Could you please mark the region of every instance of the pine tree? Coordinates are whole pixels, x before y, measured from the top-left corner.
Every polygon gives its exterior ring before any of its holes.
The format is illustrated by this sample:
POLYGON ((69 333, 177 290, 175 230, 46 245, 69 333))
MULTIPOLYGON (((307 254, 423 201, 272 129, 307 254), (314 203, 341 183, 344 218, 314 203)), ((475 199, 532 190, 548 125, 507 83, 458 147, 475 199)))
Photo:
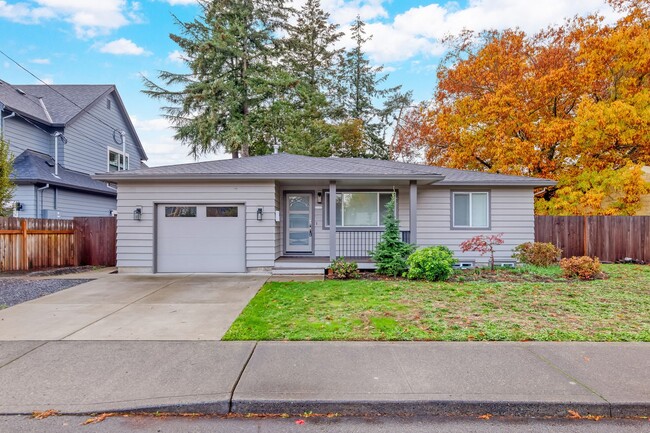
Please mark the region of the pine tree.
POLYGON ((409 255, 413 253, 415 247, 402 241, 399 226, 399 222, 395 216, 396 197, 393 193, 391 200, 386 205, 386 214, 383 219, 385 229, 382 234, 380 242, 376 245, 375 250, 371 253, 371 257, 375 262, 377 267, 375 271, 379 274, 394 276, 401 276, 408 268, 406 261, 409 255))
MULTIPOLYGON (((351 28, 351 34, 355 45, 345 55, 339 73, 340 86, 337 97, 342 108, 348 119, 359 119, 363 126, 363 139, 365 150, 365 156, 382 159, 389 159, 390 153, 385 138, 386 125, 380 120, 388 118, 388 114, 383 114, 383 111, 375 106, 376 101, 389 97, 390 102, 398 99, 396 95, 400 95, 400 86, 383 89, 379 87, 389 78, 387 74, 382 74, 383 66, 372 66, 364 51, 364 46, 371 38, 366 35, 364 23, 358 15, 351 28)), ((385 105, 384 109, 388 109, 394 105, 385 105)))
POLYGON ((268 153, 281 125, 271 119, 275 104, 282 99, 295 80, 278 65, 283 51, 278 35, 285 24, 289 12, 282 0, 198 0, 204 14, 189 22, 176 20, 181 29, 180 33, 169 36, 182 50, 188 73, 161 71, 159 77, 163 86, 144 78, 147 95, 167 102, 164 112, 176 131, 175 137, 190 148, 190 154, 196 157, 224 149, 235 157, 268 153))
POLYGON ((0 135, 0 216, 12 216, 13 210, 9 204, 12 199, 15 186, 10 177, 13 170, 13 158, 10 152, 9 143, 0 135))

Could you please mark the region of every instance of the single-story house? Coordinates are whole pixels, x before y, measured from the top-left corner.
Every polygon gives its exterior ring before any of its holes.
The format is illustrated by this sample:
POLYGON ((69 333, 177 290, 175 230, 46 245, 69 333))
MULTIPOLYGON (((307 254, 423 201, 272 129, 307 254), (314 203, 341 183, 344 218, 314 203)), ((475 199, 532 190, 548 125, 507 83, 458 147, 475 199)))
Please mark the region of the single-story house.
POLYGON ((499 247, 496 256, 497 263, 512 263, 512 247, 534 239, 533 188, 554 185, 551 180, 486 173, 391 161, 351 158, 319 158, 280 153, 271 155, 149 168, 96 175, 97 179, 117 184, 118 204, 117 263, 121 273, 247 272, 270 271, 279 273, 322 272, 331 259, 342 256, 358 260, 361 267, 373 267, 367 255, 380 239, 385 205, 395 192, 397 199, 396 210, 404 240, 420 246, 445 245, 452 249, 463 266, 487 263, 488 258, 474 253, 461 253, 459 243, 476 235, 502 233, 505 243, 499 247))

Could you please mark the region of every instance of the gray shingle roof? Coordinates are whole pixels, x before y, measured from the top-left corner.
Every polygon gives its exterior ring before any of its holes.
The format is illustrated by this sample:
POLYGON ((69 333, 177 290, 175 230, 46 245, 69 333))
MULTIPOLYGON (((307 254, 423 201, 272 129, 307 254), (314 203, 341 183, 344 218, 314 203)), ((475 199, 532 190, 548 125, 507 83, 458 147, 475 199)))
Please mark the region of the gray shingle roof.
POLYGON ((88 107, 101 96, 115 89, 114 85, 53 85, 49 86, 41 85, 11 85, 0 80, 0 101, 9 108, 20 112, 46 124, 54 126, 61 126, 66 124, 88 107), (61 94, 65 95, 68 99, 64 98, 61 94))
POLYGON ((31 150, 26 150, 15 158, 11 177, 14 182, 21 183, 47 183, 78 190, 82 190, 115 196, 116 190, 107 186, 105 182, 93 179, 87 174, 63 168, 59 164, 58 177, 54 176, 54 159, 48 155, 31 150))
POLYGON ((551 185, 555 183, 545 179, 449 169, 418 164, 356 158, 318 158, 281 153, 272 155, 156 167, 98 175, 94 178, 116 182, 122 179, 136 180, 141 179, 225 178, 250 179, 351 179, 357 178, 368 179, 404 179, 428 181, 448 185, 507 185, 540 186, 551 185))

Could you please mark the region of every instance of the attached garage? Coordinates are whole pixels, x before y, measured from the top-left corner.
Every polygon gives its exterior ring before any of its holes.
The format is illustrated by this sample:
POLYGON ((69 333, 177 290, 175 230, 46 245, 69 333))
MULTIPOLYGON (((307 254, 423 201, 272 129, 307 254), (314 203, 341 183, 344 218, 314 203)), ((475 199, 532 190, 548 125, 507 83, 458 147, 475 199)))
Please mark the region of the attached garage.
POLYGON ((199 273, 246 272, 246 228, 245 207, 240 204, 175 204, 158 204, 156 211, 156 272, 165 273, 199 273))

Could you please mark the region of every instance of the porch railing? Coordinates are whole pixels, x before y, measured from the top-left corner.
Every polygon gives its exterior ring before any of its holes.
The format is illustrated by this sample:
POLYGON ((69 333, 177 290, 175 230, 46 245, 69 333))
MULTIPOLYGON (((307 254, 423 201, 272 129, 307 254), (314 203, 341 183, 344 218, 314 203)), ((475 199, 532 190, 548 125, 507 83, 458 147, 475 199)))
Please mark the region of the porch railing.
MULTIPOLYGON (((369 252, 374 250, 384 231, 359 230, 351 231, 347 231, 339 229, 337 232, 337 257, 365 258, 369 257, 369 252)), ((401 235, 402 241, 406 242, 410 242, 410 231, 400 231, 401 235)))

